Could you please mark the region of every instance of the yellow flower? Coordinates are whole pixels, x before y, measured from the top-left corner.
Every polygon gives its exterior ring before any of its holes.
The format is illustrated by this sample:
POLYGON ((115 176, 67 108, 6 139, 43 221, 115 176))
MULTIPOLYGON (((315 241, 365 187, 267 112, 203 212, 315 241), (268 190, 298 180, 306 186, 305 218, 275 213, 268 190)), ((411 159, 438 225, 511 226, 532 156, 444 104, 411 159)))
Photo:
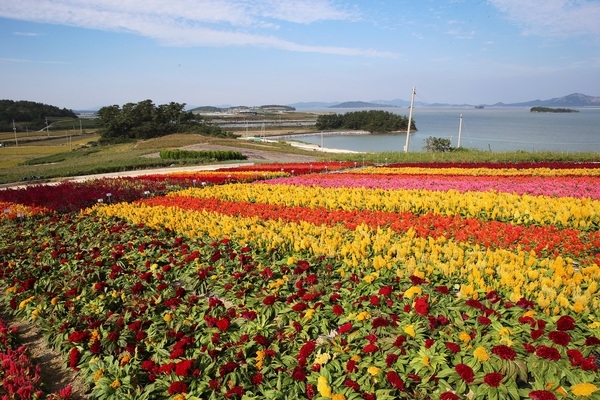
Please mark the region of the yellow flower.
POLYGON ((180 394, 176 394, 173 398, 173 400, 185 400, 186 398, 186 394, 184 393, 178 393, 180 394))
POLYGON ((112 389, 116 389, 121 386, 120 380, 116 379, 110 384, 110 386, 112 389))
POLYGON ((416 336, 416 332, 413 324, 411 324, 404 328, 404 332, 413 338, 416 336))
POLYGON ((19 309, 22 309, 36 297, 34 296, 32 296, 20 302, 19 307, 19 309))
POLYGON ((5 294, 7 295, 11 293, 15 293, 17 290, 16 286, 12 286, 7 289, 6 288, 5 294))
POLYGON ((58 297, 53 297, 51 300, 51 304, 54 305, 56 305, 58 303, 59 299, 58 297))
POLYGON ((369 366, 367 370, 370 375, 375 376, 376 376, 381 373, 381 369, 375 366, 369 366))
POLYGON ((428 356, 424 356, 422 360, 422 362, 425 366, 429 367, 430 365, 430 358, 428 356))
POLYGON ((488 361, 490 357, 486 350, 483 346, 480 346, 476 348, 473 353, 474 357, 478 359, 480 361, 488 361))
POLYGON ((128 363, 131 359, 131 355, 130 354, 126 354, 121 358, 120 363, 121 367, 122 366, 128 363))
POLYGON ((169 322, 173 320, 174 316, 172 313, 166 313, 163 318, 164 321, 168 323, 169 322))
POLYGON ((403 296, 405 297, 403 298, 411 299, 416 295, 421 295, 422 293, 422 289, 418 286, 412 286, 412 287, 405 291, 403 296))
POLYGON ((356 320, 358 321, 362 321, 368 319, 372 318, 371 317, 370 313, 366 312, 368 311, 363 311, 356 316, 356 320))
POLYGON ((321 365, 325 365, 331 358, 330 354, 328 353, 324 353, 322 354, 317 354, 317 356, 315 358, 314 365, 320 364, 321 365))
POLYGON ((98 330, 93 330, 91 334, 89 339, 89 343, 92 343, 98 340, 100 340, 101 336, 98 330))
POLYGON ((462 342, 467 343, 471 340, 471 336, 467 333, 463 331, 463 332, 460 333, 459 338, 462 342))
POLYGON ((346 400, 345 396, 342 394, 335 394, 332 396, 332 400, 346 400))
POLYGON ((590 383, 580 383, 575 385, 571 386, 571 390, 574 395, 586 397, 591 395, 592 394, 597 391, 597 387, 594 384, 590 383))
POLYGON ((357 355, 353 355, 351 358, 351 360, 355 361, 356 362, 360 362, 362 360, 361 356, 357 355))
POLYGON ((97 370, 96 370, 93 377, 94 381, 95 382, 96 382, 101 379, 104 375, 104 369, 99 369, 97 370))
POLYGON ((323 376, 319 376, 317 383, 317 389, 321 396, 324 397, 328 398, 332 398, 331 388, 327 382, 327 378, 323 376))
POLYGON ((257 355, 255 358, 255 365, 258 370, 261 370, 263 366, 263 362, 265 357, 265 352, 261 350, 257 350, 257 355))
POLYGON ((303 318, 306 320, 308 320, 312 319, 313 316, 316 311, 315 309, 310 309, 308 310, 307 310, 303 318))

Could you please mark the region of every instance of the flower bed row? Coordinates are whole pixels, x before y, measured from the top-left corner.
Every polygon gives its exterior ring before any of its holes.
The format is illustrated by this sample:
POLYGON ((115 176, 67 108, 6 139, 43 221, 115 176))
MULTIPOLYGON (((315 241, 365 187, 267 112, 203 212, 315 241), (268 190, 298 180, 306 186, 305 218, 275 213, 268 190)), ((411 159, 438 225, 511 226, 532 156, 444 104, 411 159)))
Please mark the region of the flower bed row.
POLYGON ((26 347, 18 345, 17 335, 19 331, 15 328, 11 327, 0 317, 0 398, 4 399, 21 400, 69 400, 71 397, 71 387, 67 386, 53 394, 48 395, 44 393, 40 375, 40 367, 34 364, 29 356, 29 351, 26 347))

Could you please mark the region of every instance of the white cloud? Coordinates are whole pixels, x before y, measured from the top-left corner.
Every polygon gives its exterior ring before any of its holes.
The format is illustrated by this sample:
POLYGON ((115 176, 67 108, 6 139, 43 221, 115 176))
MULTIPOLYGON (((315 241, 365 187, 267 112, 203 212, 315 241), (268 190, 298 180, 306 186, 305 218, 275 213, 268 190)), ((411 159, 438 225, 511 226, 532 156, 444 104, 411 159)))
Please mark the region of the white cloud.
POLYGON ((511 19, 523 27, 523 33, 528 35, 549 36, 600 36, 600 2, 587 0, 489 0, 489 2, 511 19))
POLYGON ((169 46, 255 46, 275 48, 290 51, 373 57, 396 57, 393 53, 368 49, 301 44, 275 36, 282 24, 309 24, 321 21, 355 21, 361 19, 356 10, 336 6, 333 0, 264 0, 260 1, 244 0, 135 0, 56 0, 51 2, 34 0, 3 0, 0 4, 0 17, 110 31, 124 31, 155 39, 161 44, 169 46))
POLYGON ((23 32, 17 31, 12 34, 16 36, 21 36, 32 37, 41 36, 41 34, 40 33, 32 32, 23 32))

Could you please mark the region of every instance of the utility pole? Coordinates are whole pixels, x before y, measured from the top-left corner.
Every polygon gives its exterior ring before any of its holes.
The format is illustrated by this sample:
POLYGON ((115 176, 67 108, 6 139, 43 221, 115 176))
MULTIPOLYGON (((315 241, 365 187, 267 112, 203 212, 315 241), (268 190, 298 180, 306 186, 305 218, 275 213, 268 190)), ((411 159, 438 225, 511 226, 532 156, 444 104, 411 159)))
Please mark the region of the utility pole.
POLYGON ((16 147, 18 147, 17 132, 16 126, 14 120, 14 118, 12 122, 13 124, 13 129, 15 137, 15 143, 16 147))
POLYGON ((461 113, 460 115, 459 124, 459 128, 458 139, 457 148, 460 148, 461 144, 461 135, 462 129, 463 117, 461 113))
POLYGON ((45 117, 45 121, 47 133, 48 138, 49 136, 49 128, 48 121, 47 117, 45 117))
POLYGON ((404 148, 404 152, 407 153, 409 149, 410 128, 411 128, 412 117, 414 104, 414 99, 416 92, 414 85, 412 89, 411 103, 410 107, 408 123, 406 139, 406 143, 404 148))

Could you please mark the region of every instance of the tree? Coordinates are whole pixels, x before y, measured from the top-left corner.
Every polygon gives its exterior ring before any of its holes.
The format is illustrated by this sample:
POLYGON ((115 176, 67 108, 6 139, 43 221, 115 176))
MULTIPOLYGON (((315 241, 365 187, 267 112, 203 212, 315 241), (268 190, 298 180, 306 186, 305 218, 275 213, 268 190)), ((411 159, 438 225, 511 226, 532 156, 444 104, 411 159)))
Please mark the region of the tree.
MULTIPOLYGON (((365 130, 373 133, 377 132, 382 133, 406 130, 408 126, 408 118, 390 112, 378 110, 363 111, 351 112, 343 114, 328 114, 320 115, 317 119, 316 128, 320 130, 344 129, 359 130, 365 130)), ((413 120, 411 123, 411 130, 417 130, 413 120)))
POLYGON ((122 108, 117 105, 107 106, 100 109, 97 114, 99 119, 100 133, 104 141, 146 139, 176 133, 191 132, 214 136, 229 137, 233 135, 224 131, 219 127, 208 124, 202 116, 184 110, 185 104, 173 102, 157 106, 150 100, 146 100, 136 103, 126 103, 122 108))
POLYGON ((454 151, 450 139, 432 137, 428 137, 425 141, 425 147, 426 151, 431 152, 445 152, 454 151))

